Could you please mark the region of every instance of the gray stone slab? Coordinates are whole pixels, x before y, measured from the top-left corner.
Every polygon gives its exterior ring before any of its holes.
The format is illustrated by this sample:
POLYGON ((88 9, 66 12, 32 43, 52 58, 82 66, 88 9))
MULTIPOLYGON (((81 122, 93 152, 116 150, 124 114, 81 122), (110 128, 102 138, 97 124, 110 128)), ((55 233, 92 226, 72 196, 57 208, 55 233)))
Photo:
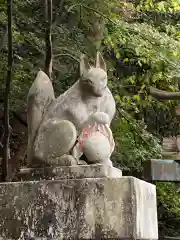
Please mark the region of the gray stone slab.
POLYGON ((67 179, 71 179, 92 178, 100 178, 104 177, 117 178, 122 177, 122 172, 121 170, 116 168, 109 165, 95 164, 91 165, 87 165, 67 166, 54 167, 38 168, 27 168, 21 169, 19 175, 18 179, 19 181, 24 180, 22 181, 31 180, 50 180, 67 179))
POLYGON ((24 182, 0 183, 0 238, 5 239, 32 239, 54 239, 58 240, 65 239, 123 239, 158 239, 157 215, 156 192, 156 186, 133 177, 123 177, 115 179, 109 178, 94 179, 90 178, 86 179, 74 179, 24 182))
POLYGON ((180 182, 180 162, 172 160, 150 159, 152 160, 150 160, 145 162, 144 169, 144 179, 147 181, 167 181, 180 182))
POLYGON ((164 240, 180 240, 180 237, 164 237, 164 240))

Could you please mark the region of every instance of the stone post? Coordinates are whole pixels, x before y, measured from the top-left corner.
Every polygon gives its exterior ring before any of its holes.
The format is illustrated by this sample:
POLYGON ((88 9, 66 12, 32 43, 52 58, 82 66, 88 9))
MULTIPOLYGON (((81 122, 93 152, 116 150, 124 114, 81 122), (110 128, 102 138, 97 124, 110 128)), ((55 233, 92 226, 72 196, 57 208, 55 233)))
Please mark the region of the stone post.
POLYGON ((133 177, 122 177, 121 171, 111 166, 97 164, 95 165, 82 165, 76 166, 36 169, 22 169, 19 176, 19 182, 0 183, 0 238, 8 240, 9 239, 37 239, 54 239, 58 240, 65 239, 131 239, 158 239, 157 213, 156 196, 156 186, 133 177))

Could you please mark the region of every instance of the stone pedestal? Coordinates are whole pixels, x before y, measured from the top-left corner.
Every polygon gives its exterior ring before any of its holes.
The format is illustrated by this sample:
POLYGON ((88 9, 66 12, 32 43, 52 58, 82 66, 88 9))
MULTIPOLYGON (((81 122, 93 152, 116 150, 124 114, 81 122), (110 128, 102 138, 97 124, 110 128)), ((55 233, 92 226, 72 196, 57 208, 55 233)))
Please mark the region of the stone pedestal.
POLYGON ((54 167, 38 168, 25 168, 20 170, 19 176, 19 180, 21 181, 25 181, 30 180, 28 181, 35 180, 53 180, 68 179, 72 179, 93 178, 101 178, 105 177, 116 178, 122 177, 122 172, 121 170, 116 168, 109 165, 95 164, 91 164, 93 165, 85 165, 65 166, 54 167))
MULTIPOLYGON (((90 166, 66 167, 66 173, 70 174, 69 179, 60 179, 64 173, 63 170, 55 180, 45 180, 5 183, 0 183, 0 238, 8 240, 9 239, 54 239, 58 240, 65 239, 123 239, 158 239, 156 195, 156 189, 154 185, 132 177, 121 177, 121 171, 111 167, 95 166, 90 166), (85 167, 87 167, 89 175, 85 178, 85 167), (114 179, 112 172, 116 174, 114 179), (93 168, 95 169, 93 174, 93 168)), ((28 177, 28 170, 23 170, 24 177, 31 178, 31 173, 28 177)), ((29 172, 33 172, 32 168, 29 172)), ((58 171, 56 168, 56 176, 58 171)))

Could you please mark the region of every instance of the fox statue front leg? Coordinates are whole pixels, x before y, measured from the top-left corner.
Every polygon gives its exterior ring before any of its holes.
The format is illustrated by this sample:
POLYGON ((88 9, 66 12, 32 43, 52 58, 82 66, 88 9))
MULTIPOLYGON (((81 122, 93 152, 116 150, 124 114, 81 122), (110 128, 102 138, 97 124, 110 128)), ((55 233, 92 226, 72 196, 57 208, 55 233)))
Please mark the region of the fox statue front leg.
POLYGON ((75 126, 69 121, 67 120, 60 120, 56 118, 54 118, 45 122, 40 128, 34 143, 34 151, 33 165, 40 163, 45 165, 58 166, 76 165, 78 163, 77 162, 73 156, 69 155, 70 150, 72 149, 75 144, 77 138, 77 134, 75 126))

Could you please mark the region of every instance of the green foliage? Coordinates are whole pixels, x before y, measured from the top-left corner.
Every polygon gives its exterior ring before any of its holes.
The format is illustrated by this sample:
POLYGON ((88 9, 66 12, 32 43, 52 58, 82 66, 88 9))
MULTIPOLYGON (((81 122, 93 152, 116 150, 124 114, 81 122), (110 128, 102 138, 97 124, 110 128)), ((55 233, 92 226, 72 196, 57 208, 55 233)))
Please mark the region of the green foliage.
POLYGON ((158 207, 159 213, 158 217, 159 225, 159 229, 160 233, 168 233, 169 236, 179 236, 180 232, 180 199, 178 191, 178 187, 173 183, 156 183, 157 189, 158 207))
MULTIPOLYGON (((179 87, 180 74, 179 70, 180 60, 180 51, 178 33, 178 24, 176 15, 174 10, 172 15, 168 18, 164 20, 165 16, 158 9, 158 5, 152 1, 137 1, 134 5, 131 3, 122 3, 124 7, 131 10, 128 17, 124 20, 123 13, 120 20, 116 15, 116 24, 109 23, 106 27, 104 42, 107 50, 113 52, 116 60, 112 68, 114 67, 114 75, 117 76, 113 81, 113 88, 116 92, 116 99, 124 110, 132 111, 138 115, 141 119, 145 117, 145 122, 151 125, 150 121, 153 119, 148 119, 148 114, 144 115, 147 110, 159 114, 155 109, 161 109, 160 113, 164 112, 164 114, 171 112, 177 102, 171 103, 172 102, 161 103, 155 102, 149 95, 148 90, 149 86, 155 86, 161 89, 172 91, 177 91, 179 87), (175 29, 172 33, 163 29, 163 24, 166 24, 167 29, 175 29), (174 17, 174 21, 170 21, 167 25, 167 19, 174 17)), ((160 126, 156 124, 153 128, 157 127, 160 129, 150 129, 153 133, 156 131, 158 135, 163 134, 158 131, 164 127, 163 135, 166 135, 167 127, 159 121, 160 126)), ((167 0, 169 8, 174 8, 176 3, 167 0)), ((172 12, 166 8, 165 15, 172 14, 172 12)), ((177 125, 176 119, 174 117, 173 123, 177 125)), ((166 120, 172 125, 171 121, 166 120)), ((169 128, 174 128, 169 125, 169 128)))
MULTIPOLYGON (((174 135, 179 134, 179 123, 175 117, 174 107, 179 102, 161 102, 159 103, 149 96, 148 90, 149 86, 153 86, 170 91, 179 91, 179 86, 180 74, 179 70, 180 62, 180 50, 179 27, 178 23, 179 15, 179 5, 178 1, 160 1, 156 2, 147 0, 149 1, 136 1, 136 3, 122 3, 122 5, 130 11, 121 12, 121 19, 117 16, 113 16, 114 24, 110 22, 106 26, 104 41, 106 48, 113 56, 112 68, 113 74, 110 86, 115 96, 119 111, 121 114, 115 121, 113 130, 117 145, 114 159, 120 166, 124 165, 129 167, 132 172, 141 172, 142 168, 143 162, 150 158, 161 158, 161 149, 159 140, 164 136, 174 135)), ((177 188, 173 184, 161 183, 157 184, 159 225, 160 234, 174 236, 179 235, 179 227, 180 199, 177 188)))
POLYGON ((116 118, 114 122, 113 127, 114 136, 116 144, 116 150, 113 156, 114 160, 118 166, 129 168, 133 172, 141 173, 143 169, 143 164, 147 159, 156 158, 161 158, 161 148, 159 144, 159 140, 147 131, 146 127, 143 121, 138 121, 133 118, 129 116, 123 111, 120 111, 121 117, 116 118))
MULTIPOLYGON (((75 81, 74 76, 77 71, 79 58, 81 53, 84 52, 88 53, 90 57, 94 56, 97 48, 99 47, 99 38, 98 34, 100 29, 93 23, 100 22, 99 26, 103 25, 104 19, 97 13, 99 12, 104 15, 108 14, 111 10, 111 5, 113 4, 106 1, 92 1, 87 2, 82 0, 76 3, 72 0, 65 1, 63 6, 61 6, 61 1, 53 1, 53 51, 54 55, 53 62, 53 83, 57 94, 62 92, 75 81), (93 9, 97 10, 96 14, 93 9)), ((45 32, 44 11, 44 1, 29 0, 29 1, 15 1, 13 3, 13 35, 14 57, 14 68, 10 104, 12 110, 16 110, 21 106, 25 105, 28 90, 39 68, 43 69, 44 65, 44 53, 45 47, 44 36, 45 32)), ((0 83, 2 91, 4 90, 4 82, 6 74, 5 70, 7 62, 5 61, 7 57, 7 43, 6 36, 1 53, 0 78, 0 83)), ((6 20, 7 22, 5 2, 0 2, 0 33, 3 40, 6 30, 6 20)))

